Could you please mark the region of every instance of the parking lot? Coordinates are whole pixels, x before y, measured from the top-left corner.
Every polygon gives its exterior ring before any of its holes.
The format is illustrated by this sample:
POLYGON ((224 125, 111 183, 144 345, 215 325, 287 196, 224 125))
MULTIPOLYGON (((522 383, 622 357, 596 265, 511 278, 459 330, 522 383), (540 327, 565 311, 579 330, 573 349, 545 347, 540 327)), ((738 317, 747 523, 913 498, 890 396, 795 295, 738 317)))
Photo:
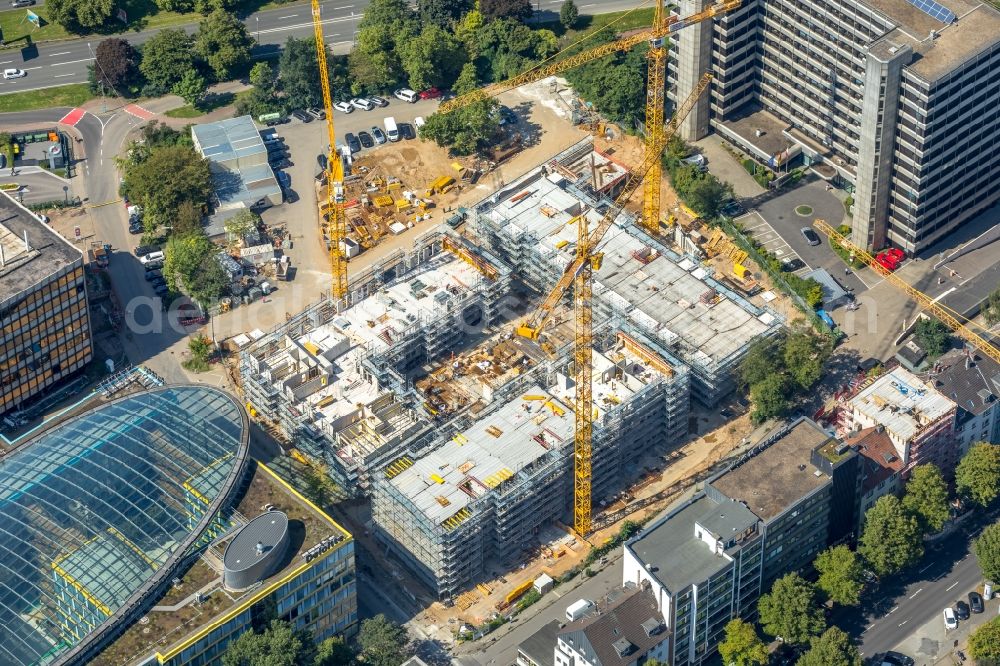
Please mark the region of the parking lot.
POLYGON ((792 249, 786 240, 776 232, 772 226, 755 210, 740 217, 735 220, 767 250, 784 262, 790 262, 796 267, 793 272, 800 275, 812 270, 811 266, 804 262, 796 251, 792 249))
POLYGON ((67 194, 64 190, 64 186, 68 187, 69 182, 38 167, 18 167, 16 175, 11 176, 9 168, 0 175, 0 183, 15 183, 21 187, 12 194, 26 205, 59 200, 63 200, 67 194))

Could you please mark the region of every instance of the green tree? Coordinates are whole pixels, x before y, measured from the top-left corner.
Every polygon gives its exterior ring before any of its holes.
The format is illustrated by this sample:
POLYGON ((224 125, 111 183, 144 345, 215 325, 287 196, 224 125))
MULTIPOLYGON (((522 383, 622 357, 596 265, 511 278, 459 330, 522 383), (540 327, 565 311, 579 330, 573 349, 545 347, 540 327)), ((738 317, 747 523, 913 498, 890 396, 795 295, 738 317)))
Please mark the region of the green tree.
POLYGON ((446 114, 435 113, 428 117, 421 131, 421 136, 432 140, 440 146, 450 148, 455 154, 466 155, 483 150, 490 145, 499 127, 499 120, 497 112, 497 102, 491 98, 478 101, 446 114))
POLYGON ((812 639, 810 649, 797 661, 796 666, 861 666, 862 660, 857 648, 852 642, 848 634, 837 627, 830 627, 820 636, 812 639))
POLYGON ((208 162, 187 146, 178 145, 154 149, 145 160, 126 169, 123 190, 133 201, 142 205, 147 219, 153 224, 169 224, 175 211, 182 202, 188 201, 200 206, 207 205, 212 188, 208 162))
POLYGON ((211 355, 212 351, 212 340, 203 335, 195 335, 190 339, 188 344, 189 350, 194 357, 202 361, 207 361, 211 355))
POLYGON ((315 656, 315 647, 309 632, 293 630, 289 623, 277 620, 273 620, 268 628, 260 633, 246 632, 230 643, 222 657, 222 666, 302 666, 313 663, 315 656))
POLYGON ((794 382, 802 389, 807 390, 813 387, 822 375, 824 366, 832 352, 831 346, 822 338, 805 326, 795 326, 787 335, 784 342, 784 364, 794 382))
POLYGON ((358 638, 362 656, 365 662, 371 666, 398 666, 408 657, 408 645, 409 639, 405 628, 390 620, 380 613, 374 617, 367 619, 362 622, 358 638))
POLYGON ((931 357, 935 357, 939 356, 949 349, 951 343, 950 338, 950 330, 941 322, 936 319, 926 318, 921 318, 917 323, 914 330, 914 334, 918 343, 931 357))
MULTIPOLYGON (((354 662, 354 654, 350 647, 342 637, 332 637, 324 640, 317 647, 314 662, 314 666, 351 666, 354 662)), ((326 477, 328 481, 330 477, 326 477)))
POLYGON ((116 38, 109 38, 101 41, 97 46, 94 53, 95 60, 93 68, 94 80, 98 85, 120 94, 126 92, 140 80, 139 62, 140 58, 139 53, 127 40, 116 38))
POLYGON ((919 465, 913 469, 905 487, 905 492, 902 502, 903 508, 909 513, 916 518, 924 533, 940 532, 950 515, 948 500, 948 487, 939 469, 931 464, 919 465))
POLYGON ((442 28, 448 28, 466 12, 472 9, 475 3, 471 0, 419 0, 417 8, 421 23, 425 25, 432 24, 442 28))
MULTIPOLYGON (((249 80, 253 88, 237 100, 235 111, 236 116, 250 115, 255 117, 281 110, 281 103, 276 95, 277 82, 275 76, 274 69, 269 62, 262 61, 255 64, 249 74, 249 80)), ((307 107, 315 104, 308 104, 307 107)))
POLYGON ((751 418, 754 423, 760 423, 770 418, 783 416, 788 409, 788 384, 784 375, 775 373, 750 387, 750 397, 753 407, 751 414, 751 418))
POLYGON ((257 62, 251 69, 248 78, 251 85, 255 88, 268 93, 272 93, 275 88, 275 74, 272 65, 266 61, 257 62))
POLYGON ((155 3, 158 9, 162 11, 169 11, 181 13, 184 13, 192 11, 194 7, 194 0, 155 0, 155 3))
POLYGON ((748 350, 738 367, 738 373, 743 386, 748 388, 762 381, 773 374, 782 372, 784 367, 783 348, 780 340, 776 338, 763 338, 755 341, 748 350))
POLYGON ((988 325, 992 326, 1000 322, 1000 289, 997 289, 989 294, 982 306, 982 313, 988 325))
MULTIPOLYGON (((582 98, 592 103, 601 114, 626 127, 636 127, 645 122, 646 56, 649 46, 644 43, 628 52, 610 55, 575 68, 565 73, 566 78, 582 98)), ((684 197, 689 189, 675 182, 676 190, 684 197)), ((606 31, 599 39, 608 40, 613 39, 613 33, 606 31)), ((696 169, 690 167, 691 174, 700 176, 696 169)), ((712 194, 707 189, 703 194, 712 194)))
POLYGON ((180 80, 173 85, 172 92, 181 97, 189 104, 194 107, 198 108, 204 97, 207 88, 207 84, 204 78, 195 70, 188 70, 180 80))
POLYGON ((230 281, 228 275, 219 262, 215 254, 204 256, 196 272, 185 281, 189 295, 206 309, 228 293, 230 281))
POLYGON ((473 91, 479 87, 479 83, 477 71, 475 64, 471 62, 467 62, 462 66, 462 70, 452 86, 453 91, 457 95, 463 95, 473 91))
POLYGON ((257 229, 261 221, 260 216, 255 212, 249 209, 243 209, 225 221, 224 228, 228 240, 238 240, 257 229))
POLYGON ((417 36, 399 45, 397 51, 411 87, 418 90, 434 87, 448 87, 454 82, 466 60, 466 54, 460 41, 449 32, 431 23, 417 36))
POLYGON ((967 453, 963 456, 956 469, 956 490, 959 495, 968 497, 980 505, 985 507, 993 502, 1000 493, 1000 446, 995 445, 984 442, 980 442, 972 445, 967 453))
POLYGON ((45 6, 48 18, 53 22, 61 25, 70 32, 81 34, 93 32, 105 27, 112 18, 115 7, 115 0, 48 0, 45 6))
POLYGON ((213 258, 220 250, 206 237, 200 233, 182 237, 178 236, 170 236, 164 250, 164 262, 163 275, 171 291, 180 291, 182 285, 186 288, 191 283, 192 279, 204 264, 206 258, 213 258))
POLYGON ((1000 616, 980 626, 971 634, 968 644, 969 655, 979 664, 995 664, 1000 663, 1000 616))
POLYGON ((250 63, 251 51, 254 41, 247 31, 246 25, 234 15, 222 9, 217 9, 200 22, 194 41, 194 50, 208 65, 217 81, 224 81, 233 77, 236 72, 244 68, 250 63))
POLYGON ((995 523, 984 528, 974 543, 974 551, 985 578, 989 580, 1000 581, 1000 523, 995 523))
POLYGON ((762 666, 768 663, 768 653, 767 648, 752 625, 736 617, 725 626, 725 638, 719 645, 719 652, 725 666, 762 666))
POLYGON ((579 11, 573 0, 565 0, 560 8, 559 16, 559 20, 563 27, 568 30, 573 28, 579 16, 579 11))
POLYGON ((915 563, 923 554, 924 550, 921 531, 916 519, 905 511, 900 500, 895 495, 887 495, 878 499, 865 515, 865 526, 860 541, 859 552, 880 576, 894 574, 915 563))
POLYGON ((400 84, 404 79, 405 74, 398 52, 400 47, 419 33, 416 17, 406 0, 372 0, 359 24, 354 46, 349 57, 349 69, 353 85, 359 89, 384 91, 400 84))
POLYGON ((454 24, 454 34, 464 45, 467 52, 471 58, 477 57, 480 53, 479 35, 485 23, 483 16, 478 10, 474 9, 465 14, 465 15, 454 24))
POLYGON ((195 55, 192 48, 193 40, 183 29, 163 29, 153 35, 142 47, 142 57, 139 67, 149 83, 163 91, 170 90, 188 71, 195 69, 195 55))
POLYGON ((799 645, 806 644, 811 638, 820 634, 826 628, 825 620, 817 599, 815 587, 796 573, 789 573, 775 581, 769 593, 762 596, 758 603, 760 623, 764 631, 771 636, 780 637, 786 642, 799 645))
POLYGON ((479 9, 487 21, 507 18, 522 21, 527 20, 533 12, 530 0, 479 0, 479 9))
POLYGON ((533 30, 515 20, 509 18, 488 22, 475 32, 476 44, 471 52, 478 55, 482 64, 481 73, 485 74, 488 64, 493 80, 503 80, 519 73, 537 61, 548 57, 558 51, 558 44, 553 33, 548 30, 533 30))
POLYGON ((194 9, 203 14, 208 15, 215 11, 220 10, 230 12, 236 11, 241 3, 241 0, 194 0, 194 9))
POLYGON ((732 185, 723 182, 709 172, 703 172, 701 176, 686 193, 686 199, 689 206, 702 217, 709 218, 715 218, 726 201, 732 199, 733 195, 732 185))
MULTIPOLYGON (((314 38, 297 39, 289 37, 279 59, 280 82, 288 107, 292 109, 318 106, 322 104, 322 92, 314 38)), ((330 62, 328 55, 328 67, 330 62)))
POLYGON ((819 574, 817 585, 819 589, 825 593, 830 600, 841 605, 854 606, 860 604, 860 597, 863 586, 863 568, 859 556, 846 545, 838 545, 821 552, 814 561, 814 565, 819 574))
POLYGON ((169 234, 183 236, 202 232, 202 210, 198 205, 190 201, 183 201, 178 205, 171 224, 172 228, 169 234))

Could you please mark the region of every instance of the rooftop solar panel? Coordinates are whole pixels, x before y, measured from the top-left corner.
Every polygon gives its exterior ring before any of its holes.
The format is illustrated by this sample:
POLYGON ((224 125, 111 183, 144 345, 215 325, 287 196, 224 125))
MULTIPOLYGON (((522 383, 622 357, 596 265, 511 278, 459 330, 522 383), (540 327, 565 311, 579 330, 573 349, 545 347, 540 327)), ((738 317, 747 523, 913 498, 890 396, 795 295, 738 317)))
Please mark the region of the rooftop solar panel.
POLYGON ((958 19, 954 13, 934 0, 909 0, 910 3, 928 15, 935 19, 947 24, 955 22, 958 19))

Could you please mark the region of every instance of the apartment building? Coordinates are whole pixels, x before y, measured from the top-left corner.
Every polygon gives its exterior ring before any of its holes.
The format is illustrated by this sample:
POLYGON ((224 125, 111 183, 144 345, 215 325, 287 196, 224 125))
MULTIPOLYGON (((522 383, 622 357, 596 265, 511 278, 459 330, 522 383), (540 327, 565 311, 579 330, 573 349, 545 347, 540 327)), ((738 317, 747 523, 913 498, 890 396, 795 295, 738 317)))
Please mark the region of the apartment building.
POLYGON ((880 426, 891 440, 897 455, 902 461, 904 477, 916 465, 930 463, 936 465, 946 477, 953 473, 959 457, 955 436, 957 406, 955 402, 917 376, 899 366, 862 386, 845 404, 846 432, 880 426))
POLYGON ((902 460, 898 455, 890 437, 882 427, 870 427, 850 434, 844 438, 844 442, 858 452, 859 468, 858 514, 856 518, 857 534, 861 534, 864 527, 866 513, 880 497, 891 494, 898 494, 903 488, 902 472, 904 465, 902 460))
POLYGON ((969 349, 963 350, 952 350, 938 359, 929 374, 928 383, 956 403, 955 434, 958 460, 964 455, 972 444, 982 441, 1000 445, 1000 364, 977 350, 969 349))
POLYGON ((17 408, 91 362, 93 351, 82 252, 43 223, 30 211, 0 190, 0 416, 17 408))
MULTIPOLYGON (((668 96, 676 101, 686 98, 704 71, 715 73, 711 91, 681 125, 683 138, 696 141, 712 130, 775 169, 801 161, 822 177, 850 190, 855 200, 851 238, 874 249, 890 244, 914 253, 922 250, 1000 200, 1000 154, 994 149, 1000 139, 1000 12, 980 0, 747 0, 740 8, 720 18, 679 30, 671 45, 675 66, 668 69, 668 96)), ((682 0, 674 11, 683 17, 711 5, 710 0, 682 0)))
POLYGON ((553 659, 555 666, 642 666, 651 660, 662 661, 666 659, 669 636, 649 586, 620 589, 594 608, 584 617, 567 624, 559 630, 556 638, 553 659))
POLYGON ((770 433, 760 445, 729 470, 709 480, 703 492, 649 526, 624 546, 624 585, 649 586, 671 639, 663 661, 671 666, 685 666, 711 662, 724 635, 725 625, 734 617, 753 618, 758 598, 782 575, 805 568, 829 544, 843 537, 844 525, 853 523, 857 473, 857 454, 808 419, 801 418, 770 433))

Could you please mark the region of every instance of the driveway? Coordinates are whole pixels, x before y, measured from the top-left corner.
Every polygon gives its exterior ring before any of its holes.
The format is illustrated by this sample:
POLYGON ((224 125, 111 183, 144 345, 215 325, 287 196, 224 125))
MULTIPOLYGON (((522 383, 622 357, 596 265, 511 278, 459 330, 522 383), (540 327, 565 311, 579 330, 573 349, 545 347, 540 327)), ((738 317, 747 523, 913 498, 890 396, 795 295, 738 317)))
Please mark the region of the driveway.
POLYGON ((21 188, 13 194, 25 205, 30 205, 43 202, 62 201, 67 195, 70 184, 69 179, 62 178, 39 167, 23 167, 17 169, 17 174, 11 177, 9 169, 4 170, 0 178, 0 183, 17 183, 21 188))

